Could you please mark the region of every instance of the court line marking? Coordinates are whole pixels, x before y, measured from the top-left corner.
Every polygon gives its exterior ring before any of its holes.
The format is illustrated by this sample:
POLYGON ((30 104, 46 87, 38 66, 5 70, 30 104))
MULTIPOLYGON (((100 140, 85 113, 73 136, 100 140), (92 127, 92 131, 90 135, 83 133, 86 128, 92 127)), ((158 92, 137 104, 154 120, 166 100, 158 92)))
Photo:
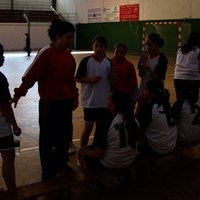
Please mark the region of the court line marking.
POLYGON ((78 119, 83 118, 83 115, 76 115, 78 116, 73 116, 73 119, 78 119))
MULTIPOLYGON (((32 147, 20 149, 21 152, 29 151, 32 150, 39 149, 39 146, 34 146, 36 147, 32 147)), ((76 138, 78 139, 73 139, 73 143, 74 142, 80 141, 80 138, 76 138)), ((91 139, 92 139, 95 137, 93 136, 88 137, 91 139)))
POLYGON ((38 146, 34 147, 27 148, 21 149, 20 148, 20 152, 23 152, 37 149, 40 147, 38 146))
MULTIPOLYGON (((6 52, 4 53, 5 57, 20 57, 28 55, 27 54, 27 53, 19 51, 20 52, 6 52)), ((72 51, 71 53, 74 55, 81 55, 84 54, 82 55, 87 54, 92 54, 95 52, 93 51, 72 51)), ((31 53, 31 57, 33 57, 37 55, 37 53, 38 52, 34 51, 31 53)))

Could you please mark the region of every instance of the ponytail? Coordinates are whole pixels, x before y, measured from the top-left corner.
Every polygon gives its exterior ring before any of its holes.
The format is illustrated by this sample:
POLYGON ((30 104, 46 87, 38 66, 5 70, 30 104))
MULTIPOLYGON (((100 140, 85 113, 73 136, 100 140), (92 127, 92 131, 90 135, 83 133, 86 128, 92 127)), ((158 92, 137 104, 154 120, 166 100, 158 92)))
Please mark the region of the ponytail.
POLYGON ((139 126, 134 116, 133 107, 131 101, 130 95, 129 94, 117 91, 116 91, 112 93, 111 97, 113 102, 116 106, 117 108, 117 112, 123 115, 123 119, 122 123, 116 125, 115 127, 119 133, 120 135, 120 145, 122 148, 126 146, 127 146, 126 134, 125 134, 127 130, 128 136, 128 144, 134 148, 135 148, 138 138, 139 130, 139 126))
POLYGON ((132 110, 133 109, 128 109, 124 115, 124 117, 123 121, 125 121, 126 126, 128 133, 128 144, 134 148, 136 147, 136 145, 139 135, 139 125, 134 116, 134 114, 132 110))
POLYGON ((175 124, 175 118, 170 104, 169 99, 170 95, 169 91, 165 88, 160 92, 159 102, 162 106, 163 104, 165 114, 166 114, 167 121, 169 126, 174 126, 175 124))
POLYGON ((195 50, 195 49, 200 47, 200 32, 192 32, 189 37, 187 43, 182 46, 181 48, 181 52, 184 54, 186 54, 193 50, 195 50))
POLYGON ((157 80, 149 80, 146 85, 150 93, 155 95, 155 102, 159 104, 157 105, 162 105, 164 108, 164 112, 166 115, 167 121, 169 125, 169 126, 173 126, 175 123, 175 121, 171 106, 169 102, 170 93, 169 92, 167 89, 165 89, 161 81, 157 80))

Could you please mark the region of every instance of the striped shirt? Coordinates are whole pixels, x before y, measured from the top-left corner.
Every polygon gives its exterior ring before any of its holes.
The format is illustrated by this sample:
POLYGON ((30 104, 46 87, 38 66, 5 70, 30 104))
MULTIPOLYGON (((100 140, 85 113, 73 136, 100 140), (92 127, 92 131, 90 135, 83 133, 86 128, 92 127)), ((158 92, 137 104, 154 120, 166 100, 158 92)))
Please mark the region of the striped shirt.
POLYGON ((94 84, 88 83, 81 83, 81 96, 82 106, 85 108, 100 108, 107 107, 107 101, 110 90, 109 76, 110 74, 111 68, 111 64, 110 60, 106 57, 104 57, 102 61, 99 62, 99 61, 94 58, 94 56, 91 56, 83 58, 79 66, 76 74, 76 78, 79 79, 83 77, 85 77, 100 76, 101 78, 99 82, 94 84))

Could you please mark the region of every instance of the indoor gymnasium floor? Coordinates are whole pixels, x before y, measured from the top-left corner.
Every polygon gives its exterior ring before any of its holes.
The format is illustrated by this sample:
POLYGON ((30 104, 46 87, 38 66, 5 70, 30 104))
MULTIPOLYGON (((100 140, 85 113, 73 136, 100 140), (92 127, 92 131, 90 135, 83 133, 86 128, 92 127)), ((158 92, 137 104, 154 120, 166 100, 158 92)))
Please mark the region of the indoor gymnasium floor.
MULTIPOLYGON (((185 153, 184 162, 173 158, 167 158, 160 162, 160 168, 149 177, 145 186, 137 187, 134 190, 131 185, 120 190, 115 190, 110 192, 103 197, 103 195, 96 196, 95 199, 102 198, 128 199, 169 200, 196 200, 200 199, 200 192, 199 188, 200 182, 200 163, 192 161, 200 157, 200 149, 197 147, 192 150, 185 153)), ((26 97, 21 98, 16 109, 14 109, 18 123, 22 130, 21 141, 21 150, 20 155, 16 159, 16 174, 17 186, 20 186, 40 181, 41 179, 41 172, 38 149, 38 134, 39 130, 38 125, 38 102, 37 83, 35 86, 30 89, 26 97)), ((10 84, 10 90, 12 94, 15 87, 18 87, 21 82, 21 77, 29 65, 33 60, 36 54, 34 53, 28 58, 24 52, 9 52, 5 54, 5 62, 1 70, 7 77, 10 84)), ((79 147, 80 137, 83 127, 83 115, 81 105, 79 105, 78 109, 74 111, 73 119, 74 131, 73 141, 79 147)), ((174 100, 173 75, 175 59, 169 59, 169 65, 165 85, 170 90, 172 103, 174 100)), ((90 54, 83 52, 79 53, 77 52, 73 52, 78 66, 81 59, 90 54)), ((76 157, 74 154, 71 158, 70 164, 75 170, 79 170, 76 164, 76 157)), ((136 68, 138 62, 139 56, 128 55, 128 59, 132 60, 136 68)), ((3 179, 2 179, 0 174, 0 185, 4 187, 3 179)), ((108 52, 108 56, 112 56, 112 54, 108 52)), ((0 161, 0 168, 1 166, 1 159, 0 161)))

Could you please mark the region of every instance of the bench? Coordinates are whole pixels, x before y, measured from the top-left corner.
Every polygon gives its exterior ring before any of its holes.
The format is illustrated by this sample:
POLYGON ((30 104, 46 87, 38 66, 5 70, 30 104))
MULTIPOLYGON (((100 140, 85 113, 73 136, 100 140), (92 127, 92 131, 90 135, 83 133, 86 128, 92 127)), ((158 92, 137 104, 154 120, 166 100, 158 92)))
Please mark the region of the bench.
POLYGON ((17 188, 17 190, 14 196, 12 196, 7 192, 0 193, 0 199, 3 200, 29 200, 46 195, 59 191, 63 191, 65 190, 70 192, 70 188, 74 187, 94 181, 100 178, 119 173, 132 168, 138 165, 140 165, 154 161, 164 157, 180 153, 185 150, 189 149, 198 145, 200 145, 200 140, 187 144, 183 145, 177 145, 173 152, 163 155, 157 155, 146 157, 144 157, 135 161, 132 165, 127 167, 114 169, 109 169, 102 171, 93 170, 81 172, 74 173, 69 175, 58 177, 54 179, 49 180, 35 183, 27 185, 17 188))

